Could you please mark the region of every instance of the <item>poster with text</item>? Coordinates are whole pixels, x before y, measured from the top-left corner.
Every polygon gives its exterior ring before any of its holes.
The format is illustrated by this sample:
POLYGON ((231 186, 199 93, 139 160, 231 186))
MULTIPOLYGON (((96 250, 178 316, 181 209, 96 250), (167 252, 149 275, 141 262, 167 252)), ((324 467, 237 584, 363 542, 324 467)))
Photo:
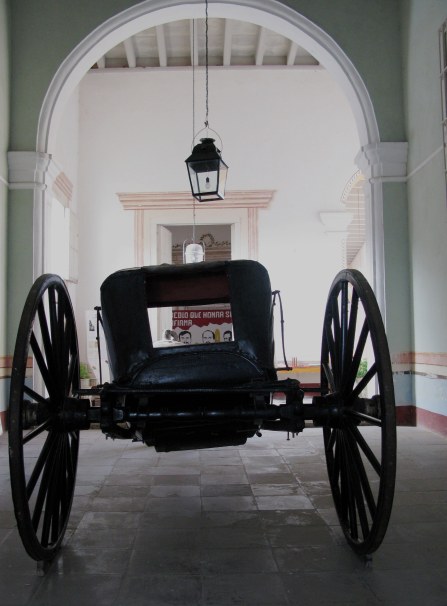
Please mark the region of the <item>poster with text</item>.
POLYGON ((202 308, 173 309, 172 316, 172 328, 177 334, 181 343, 188 344, 216 343, 221 342, 230 341, 234 340, 231 308, 212 308, 214 309, 202 308))

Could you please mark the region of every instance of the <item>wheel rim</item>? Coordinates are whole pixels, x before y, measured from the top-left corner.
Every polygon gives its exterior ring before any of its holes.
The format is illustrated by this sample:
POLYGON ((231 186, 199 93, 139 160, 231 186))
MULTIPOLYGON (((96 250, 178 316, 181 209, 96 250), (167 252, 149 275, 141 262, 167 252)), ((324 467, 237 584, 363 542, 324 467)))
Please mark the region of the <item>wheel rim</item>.
POLYGON ((58 276, 44 275, 36 281, 28 296, 19 327, 14 356, 11 383, 9 418, 9 449, 12 493, 19 532, 23 543, 29 555, 36 560, 48 560, 54 556, 61 544, 68 522, 74 492, 79 442, 79 432, 67 424, 63 413, 79 386, 79 357, 75 322, 69 296, 64 283, 58 276), (31 370, 32 377, 27 376, 31 370))
POLYGON ((337 409, 337 415, 323 428, 326 459, 330 483, 335 505, 342 528, 350 546, 360 554, 369 554, 376 550, 383 540, 391 513, 394 491, 396 464, 396 431, 394 393, 391 365, 387 341, 379 309, 371 288, 360 272, 351 270, 340 272, 332 284, 327 303, 323 331, 321 364, 322 370, 321 382, 322 392, 337 409))

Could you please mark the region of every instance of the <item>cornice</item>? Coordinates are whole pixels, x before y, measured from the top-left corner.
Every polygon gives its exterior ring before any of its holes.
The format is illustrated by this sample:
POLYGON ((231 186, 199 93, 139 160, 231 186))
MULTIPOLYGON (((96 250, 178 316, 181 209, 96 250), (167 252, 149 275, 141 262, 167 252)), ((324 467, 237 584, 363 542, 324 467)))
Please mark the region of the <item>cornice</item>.
POLYGON ((8 180, 10 189, 21 189, 42 190, 46 189, 45 179, 45 175, 50 165, 51 159, 51 155, 43 152, 27 151, 11 151, 7 153, 8 163, 8 180))
POLYGON ((408 142, 380 142, 370 144, 363 147, 357 155, 355 161, 367 179, 371 182, 379 181, 384 182, 404 182, 407 178, 407 166, 408 146, 408 142))
MULTIPOLYGON (((190 209, 193 207, 193 199, 190 192, 137 192, 135 193, 116 193, 125 211, 126 210, 145 210, 190 209)), ((212 209, 247 208, 267 208, 270 204, 275 194, 275 190, 252 190, 244 191, 235 191, 227 192, 224 200, 203 204, 196 202, 196 208, 202 207, 212 209)))

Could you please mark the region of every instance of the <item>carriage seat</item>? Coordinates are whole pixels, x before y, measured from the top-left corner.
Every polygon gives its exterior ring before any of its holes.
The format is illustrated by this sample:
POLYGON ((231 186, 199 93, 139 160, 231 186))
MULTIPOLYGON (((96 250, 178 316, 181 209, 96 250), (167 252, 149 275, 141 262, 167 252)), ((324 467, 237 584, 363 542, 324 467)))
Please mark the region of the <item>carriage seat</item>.
POLYGON ((262 265, 253 261, 227 261, 223 262, 209 262, 179 266, 166 265, 145 267, 118 271, 107 278, 101 286, 101 303, 104 327, 113 381, 119 385, 137 387, 155 386, 170 387, 210 387, 242 384, 258 379, 270 380, 275 378, 271 288, 268 273, 262 265), (170 347, 154 347, 147 308, 230 303, 232 314, 234 341, 228 342, 170 347))

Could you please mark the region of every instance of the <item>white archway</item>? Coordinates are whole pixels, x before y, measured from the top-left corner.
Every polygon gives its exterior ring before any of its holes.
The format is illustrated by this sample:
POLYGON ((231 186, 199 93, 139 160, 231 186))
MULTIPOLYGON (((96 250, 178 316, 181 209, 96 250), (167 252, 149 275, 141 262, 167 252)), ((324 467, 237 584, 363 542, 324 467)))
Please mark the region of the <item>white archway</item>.
MULTIPOLYGON (((271 0, 252 0, 217 2, 210 0, 209 16, 235 19, 250 22, 274 30, 307 49, 323 65, 339 84, 347 96, 356 121, 361 147, 379 143, 379 132, 374 110, 367 88, 351 61, 333 39, 314 23, 290 8, 271 0)), ((37 136, 37 152, 49 153, 60 113, 66 100, 92 65, 108 50, 120 42, 144 29, 168 22, 183 19, 199 18, 203 16, 203 0, 186 3, 177 0, 147 0, 109 19, 89 34, 66 58, 57 71, 46 94, 39 117, 37 136)))
MULTIPOLYGON (((272 0, 228 0, 224 2, 210 0, 209 16, 235 19, 250 22, 278 32, 305 48, 316 57, 338 83, 347 96, 356 122, 361 147, 358 162, 367 176, 380 177, 368 186, 366 195, 370 202, 369 225, 369 237, 370 261, 374 285, 380 305, 385 312, 384 279, 382 200, 382 190, 381 179, 384 175, 382 157, 382 146, 374 110, 367 88, 352 62, 334 40, 324 31, 305 17, 288 7, 272 0), (379 164, 383 169, 380 175, 372 169, 379 164)), ((88 35, 67 57, 60 66, 51 83, 44 100, 39 117, 36 146, 38 153, 45 155, 51 152, 61 114, 66 101, 90 67, 108 50, 123 40, 145 29, 168 22, 183 19, 199 18, 203 16, 203 0, 193 0, 187 3, 176 0, 147 0, 125 10, 106 21, 88 35)), ((35 273, 42 273, 43 267, 42 243, 43 233, 42 225, 35 226, 35 273)), ((42 216, 39 209, 44 202, 44 193, 35 191, 36 217, 42 216)))

